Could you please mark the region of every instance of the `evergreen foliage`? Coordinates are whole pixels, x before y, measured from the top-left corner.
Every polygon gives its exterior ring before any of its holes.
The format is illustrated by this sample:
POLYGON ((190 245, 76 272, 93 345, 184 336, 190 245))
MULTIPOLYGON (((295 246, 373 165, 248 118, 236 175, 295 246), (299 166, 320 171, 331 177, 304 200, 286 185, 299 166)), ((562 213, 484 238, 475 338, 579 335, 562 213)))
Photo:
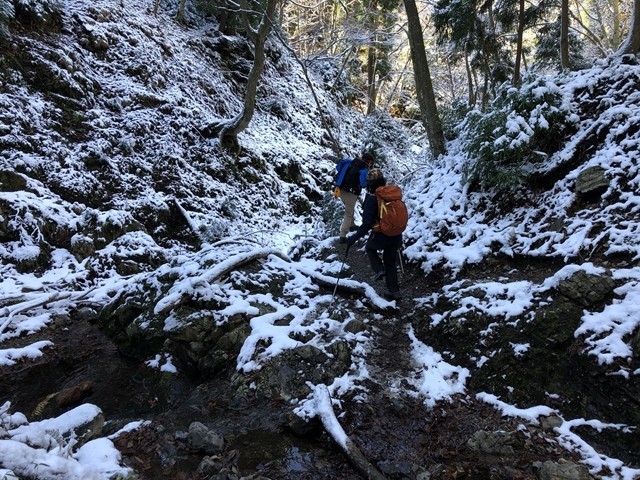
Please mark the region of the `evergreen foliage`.
POLYGON ((465 150, 468 155, 464 173, 466 182, 478 187, 483 190, 511 191, 525 184, 530 173, 556 150, 573 130, 574 119, 557 86, 548 80, 539 78, 525 84, 519 89, 506 86, 499 91, 496 100, 485 113, 474 110, 468 114, 461 129, 465 150))
POLYGON ((442 44, 450 42, 457 46, 462 48, 476 28, 477 12, 480 7, 475 1, 445 0, 438 0, 434 9, 432 16, 437 35, 438 43, 442 44))
MULTIPOLYGON (((560 32, 560 18, 557 21, 543 25, 537 32, 537 45, 535 51, 535 69, 540 70, 550 68, 557 71, 561 69, 559 52, 560 32)), ((571 68, 575 69, 588 68, 588 63, 584 56, 585 48, 585 44, 584 39, 571 30, 569 32, 569 53, 571 68)))
POLYGON ((388 177, 392 177, 397 173, 393 170, 397 168, 392 160, 396 156, 408 157, 413 143, 411 139, 407 137, 405 129, 387 113, 382 111, 376 111, 375 113, 367 116, 363 127, 362 146, 360 154, 366 151, 373 153, 375 157, 375 166, 383 169, 388 177))
POLYGON ((321 210, 320 214, 325 225, 326 235, 335 236, 339 235, 342 221, 344 217, 344 204, 338 199, 334 198, 332 192, 326 192, 323 197, 321 204, 321 210))
MULTIPOLYGON (((467 55, 471 66, 475 72, 480 72, 486 82, 485 87, 476 86, 481 92, 482 101, 486 103, 493 94, 494 87, 508 80, 513 69, 513 60, 507 40, 508 36, 499 34, 498 27, 495 23, 494 12, 491 2, 451 0, 438 0, 432 15, 437 40, 440 45, 448 45, 459 61, 467 55)), ((500 25, 500 29, 507 29, 508 25, 500 25)))
POLYGON ((467 102, 462 98, 454 98, 450 104, 445 104, 441 106, 439 111, 441 116, 443 131, 446 140, 449 141, 453 140, 459 136, 459 126, 463 121, 466 115, 469 113, 470 109, 467 102))

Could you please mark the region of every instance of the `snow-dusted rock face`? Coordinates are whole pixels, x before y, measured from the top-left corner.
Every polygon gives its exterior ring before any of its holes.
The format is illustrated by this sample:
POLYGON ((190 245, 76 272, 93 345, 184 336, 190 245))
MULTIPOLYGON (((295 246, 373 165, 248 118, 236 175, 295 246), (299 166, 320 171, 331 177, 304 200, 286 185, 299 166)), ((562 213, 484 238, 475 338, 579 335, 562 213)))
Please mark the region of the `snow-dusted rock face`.
MULTIPOLYGON (((168 10, 152 16, 146 2, 128 2, 126 8, 113 8, 113 1, 72 2, 59 13, 59 24, 41 33, 17 29, 2 47, 15 62, 4 62, 1 67, 0 113, 0 234, 5 242, 1 253, 3 262, 46 271, 52 264, 51 252, 57 249, 71 250, 78 261, 99 257, 114 240, 134 231, 146 236, 128 240, 131 249, 191 248, 222 237, 258 231, 265 240, 317 231, 318 202, 330 185, 332 164, 320 157, 327 150, 320 118, 299 66, 275 37, 268 42, 266 68, 259 87, 256 112, 250 128, 240 136, 241 152, 235 156, 221 149, 217 140, 204 138, 201 130, 212 121, 232 118, 242 110, 244 79, 252 59, 251 46, 243 37, 226 37, 216 30, 216 25, 194 17, 188 28, 177 24, 168 10)), ((357 116, 335 107, 318 84, 314 85, 328 117, 348 145, 359 121, 357 116)), ((140 269, 156 262, 137 256, 140 269)))

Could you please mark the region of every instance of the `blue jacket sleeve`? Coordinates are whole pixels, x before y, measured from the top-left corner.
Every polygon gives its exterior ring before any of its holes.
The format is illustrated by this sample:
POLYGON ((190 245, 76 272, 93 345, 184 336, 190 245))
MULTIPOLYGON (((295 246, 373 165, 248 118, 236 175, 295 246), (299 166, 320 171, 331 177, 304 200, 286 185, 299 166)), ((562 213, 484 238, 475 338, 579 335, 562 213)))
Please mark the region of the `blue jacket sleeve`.
POLYGON ((361 170, 360 171, 360 186, 363 188, 367 187, 366 186, 366 179, 368 171, 368 170, 369 169, 365 168, 361 170))

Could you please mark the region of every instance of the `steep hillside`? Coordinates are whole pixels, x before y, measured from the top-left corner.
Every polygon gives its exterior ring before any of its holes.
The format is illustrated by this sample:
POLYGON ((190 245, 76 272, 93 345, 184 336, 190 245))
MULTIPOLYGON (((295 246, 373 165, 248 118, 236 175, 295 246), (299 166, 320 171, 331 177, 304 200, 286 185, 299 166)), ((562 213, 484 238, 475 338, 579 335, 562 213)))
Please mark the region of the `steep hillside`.
MULTIPOLYGON (((193 246, 225 237, 258 233, 265 243, 287 245, 296 234, 318 234, 322 228, 318 205, 331 180, 332 165, 320 157, 330 147, 318 112, 300 67, 274 35, 267 45, 268 62, 259 87, 256 113, 250 127, 240 138, 242 152, 232 155, 222 150, 216 139, 205 139, 199 131, 214 120, 231 118, 241 111, 245 79, 252 62, 251 47, 243 37, 225 37, 213 25, 195 17, 189 26, 178 25, 171 10, 152 15, 149 2, 128 2, 121 8, 113 8, 113 2, 70 2, 55 23, 30 31, 22 24, 17 24, 2 65, 0 141, 2 187, 0 232, 3 264, 14 263, 19 269, 44 271, 52 265, 52 250, 63 249, 72 252, 77 261, 95 262, 99 252, 117 238, 132 251, 156 242, 160 256, 163 248, 193 246)), ((342 107, 338 107, 318 84, 314 85, 335 136, 347 152, 358 153, 366 143, 362 119, 342 107)))
POLYGON ((448 145, 449 155, 427 164, 404 130, 383 115, 364 119, 314 85, 335 136, 350 154, 373 145, 390 179, 402 182, 411 215, 401 262, 403 300, 389 303, 380 296, 360 243, 348 254, 330 233, 339 210, 328 194, 333 164, 321 158, 330 146, 298 63, 275 37, 270 39, 253 122, 239 138, 242 150, 233 155, 202 134, 204 125, 236 115, 242 107, 243 83, 253 57, 245 38, 221 35, 216 25, 191 13, 185 27, 165 5, 153 16, 150 1, 84 1, 66 2, 64 11, 45 22, 20 17, 3 49, 0 80, 0 477, 89 479, 315 479, 329 478, 569 480, 640 478, 639 414, 640 184, 639 156, 640 70, 634 57, 614 59, 589 69, 526 83, 514 97, 532 99, 526 114, 510 103, 492 130, 492 147, 510 155, 522 152, 542 130, 550 140, 519 165, 529 174, 527 184, 504 193, 464 181, 471 161, 468 130, 448 145), (567 129, 550 132, 550 110, 564 117, 567 129))
MULTIPOLYGON (((523 416, 523 412, 508 413, 511 407, 530 408, 551 407, 564 419, 561 440, 588 455, 589 443, 602 455, 587 462, 598 472, 607 454, 638 465, 638 376, 640 372, 640 317, 636 308, 640 293, 640 136, 637 124, 640 117, 640 68, 636 57, 629 56, 598 63, 591 69, 537 80, 522 87, 505 108, 504 122, 495 124, 492 150, 514 158, 543 131, 553 149, 532 152, 538 161, 523 165, 530 173, 526 187, 507 190, 490 189, 479 191, 463 180, 471 162, 467 139, 452 145, 451 154, 426 175, 414 178, 408 200, 413 216, 407 234, 405 254, 421 268, 432 291, 419 299, 410 320, 418 338, 471 372, 466 386, 508 416, 523 416), (568 129, 550 130, 554 113, 568 119, 568 129), (521 104, 532 97, 539 99, 523 114, 521 104), (555 95, 558 107, 554 112, 546 102, 549 94, 555 95), (562 437, 571 430, 580 431, 581 440, 562 437)), ((639 470, 623 468, 605 478, 637 478, 639 470)))

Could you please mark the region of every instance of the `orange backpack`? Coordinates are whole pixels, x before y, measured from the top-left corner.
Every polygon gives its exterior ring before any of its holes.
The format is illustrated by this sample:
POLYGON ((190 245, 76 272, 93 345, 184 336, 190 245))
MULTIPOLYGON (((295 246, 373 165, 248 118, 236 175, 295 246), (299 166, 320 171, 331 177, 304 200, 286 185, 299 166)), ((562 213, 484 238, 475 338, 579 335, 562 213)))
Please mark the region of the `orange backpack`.
POLYGON ((402 192, 399 186, 394 185, 380 186, 375 191, 378 203, 378 210, 379 222, 373 228, 373 232, 380 232, 388 236, 396 236, 401 234, 405 231, 408 221, 408 211, 402 199, 402 192))

